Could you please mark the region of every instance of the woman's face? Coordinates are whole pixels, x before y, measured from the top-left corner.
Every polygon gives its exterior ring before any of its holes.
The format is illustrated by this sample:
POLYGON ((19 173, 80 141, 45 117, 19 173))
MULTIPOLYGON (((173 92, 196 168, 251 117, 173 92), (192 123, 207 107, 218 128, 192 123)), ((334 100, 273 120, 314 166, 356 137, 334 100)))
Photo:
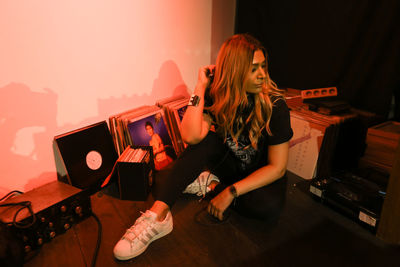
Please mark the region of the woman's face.
POLYGON ((145 128, 147 133, 151 136, 154 134, 153 128, 149 125, 148 124, 145 128))
POLYGON ((256 50, 254 53, 253 59, 252 66, 247 74, 244 89, 249 93, 258 93, 262 91, 264 86, 265 86, 266 72, 266 60, 264 54, 261 50, 256 50))

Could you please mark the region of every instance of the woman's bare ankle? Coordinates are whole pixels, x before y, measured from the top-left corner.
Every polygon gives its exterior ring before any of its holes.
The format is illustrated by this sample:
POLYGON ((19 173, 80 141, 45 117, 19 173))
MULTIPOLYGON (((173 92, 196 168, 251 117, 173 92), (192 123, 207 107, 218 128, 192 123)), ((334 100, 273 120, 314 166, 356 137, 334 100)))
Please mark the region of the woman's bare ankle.
POLYGON ((157 214, 157 221, 163 221, 168 213, 170 209, 169 210, 169 206, 165 203, 157 200, 158 201, 155 201, 153 205, 149 210, 157 214))

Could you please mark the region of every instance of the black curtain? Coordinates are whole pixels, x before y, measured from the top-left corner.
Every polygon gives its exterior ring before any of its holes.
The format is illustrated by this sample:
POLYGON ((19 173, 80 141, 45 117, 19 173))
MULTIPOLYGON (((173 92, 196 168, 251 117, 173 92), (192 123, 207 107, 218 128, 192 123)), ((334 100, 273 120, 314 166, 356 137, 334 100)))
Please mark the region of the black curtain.
POLYGON ((393 94, 399 96, 400 86, 400 1, 394 0, 369 1, 365 0, 337 0, 333 1, 315 0, 283 0, 275 1, 237 0, 235 33, 250 33, 261 40, 266 47, 269 57, 269 70, 272 78, 280 88, 287 88, 308 89, 334 86, 338 88, 339 97, 347 101, 354 107, 368 111, 387 117, 390 110, 390 105, 393 94))

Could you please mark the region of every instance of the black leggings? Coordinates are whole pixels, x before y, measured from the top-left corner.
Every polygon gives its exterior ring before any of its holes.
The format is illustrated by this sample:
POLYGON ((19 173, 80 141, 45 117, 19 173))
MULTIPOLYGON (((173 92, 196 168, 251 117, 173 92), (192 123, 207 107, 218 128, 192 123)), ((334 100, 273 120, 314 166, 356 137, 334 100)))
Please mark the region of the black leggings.
MULTIPOLYGON (((157 173, 155 191, 155 199, 164 202, 171 208, 182 191, 199 176, 201 172, 208 170, 219 178, 221 182, 215 189, 216 192, 220 192, 226 187, 243 178, 247 175, 240 174, 237 162, 219 137, 215 133, 210 131, 206 137, 198 144, 189 146, 172 165, 169 169, 157 173)), ((273 183, 239 196, 232 206, 236 210, 241 214, 250 217, 262 219, 271 219, 278 216, 283 207, 285 200, 287 178, 284 176, 273 183)))

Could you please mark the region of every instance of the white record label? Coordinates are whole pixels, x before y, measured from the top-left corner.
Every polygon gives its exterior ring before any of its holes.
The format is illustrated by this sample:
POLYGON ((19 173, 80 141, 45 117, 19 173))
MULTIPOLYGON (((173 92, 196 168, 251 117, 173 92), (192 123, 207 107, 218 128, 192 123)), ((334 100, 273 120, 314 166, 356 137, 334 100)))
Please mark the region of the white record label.
POLYGON ((87 154, 86 159, 87 166, 92 170, 96 170, 100 168, 102 164, 102 157, 100 153, 94 150, 92 150, 87 154))

